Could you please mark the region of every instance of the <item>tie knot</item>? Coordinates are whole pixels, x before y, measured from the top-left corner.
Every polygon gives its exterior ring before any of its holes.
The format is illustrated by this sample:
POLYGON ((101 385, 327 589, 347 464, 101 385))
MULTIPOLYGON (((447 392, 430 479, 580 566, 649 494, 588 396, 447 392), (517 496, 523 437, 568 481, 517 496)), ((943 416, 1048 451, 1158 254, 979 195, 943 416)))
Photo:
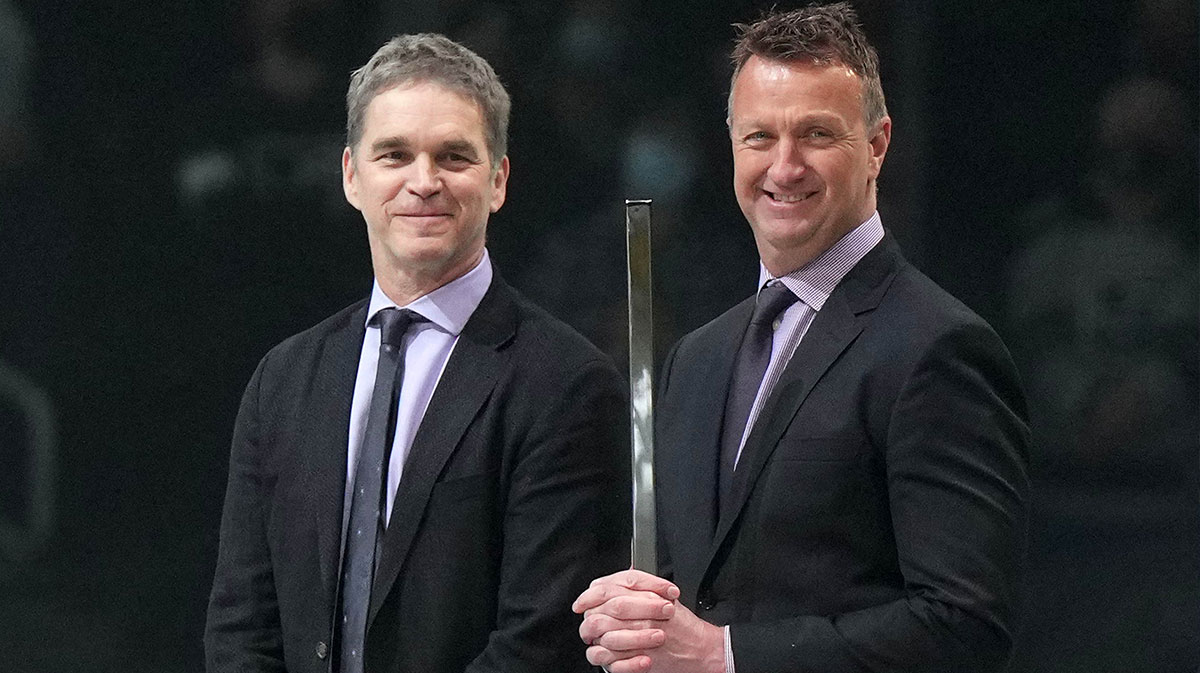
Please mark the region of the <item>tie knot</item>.
POLYGON ((426 319, 418 313, 408 309, 384 308, 375 315, 381 330, 381 344, 399 348, 402 343, 402 338, 412 323, 425 321, 426 319))
POLYGON ((759 324, 770 323, 782 312, 798 299, 796 295, 781 282, 776 282, 763 288, 758 295, 751 323, 759 324))

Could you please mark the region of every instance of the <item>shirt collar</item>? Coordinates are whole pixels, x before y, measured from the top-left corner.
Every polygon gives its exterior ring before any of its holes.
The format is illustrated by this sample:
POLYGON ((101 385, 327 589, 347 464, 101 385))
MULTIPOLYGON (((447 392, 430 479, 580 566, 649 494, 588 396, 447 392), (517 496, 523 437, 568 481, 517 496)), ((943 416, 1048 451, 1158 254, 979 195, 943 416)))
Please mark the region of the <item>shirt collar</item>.
MULTIPOLYGON (((846 234, 826 251, 803 266, 778 279, 802 301, 818 312, 838 284, 853 267, 882 239, 884 234, 879 214, 876 210, 868 219, 846 234)), ((774 280, 760 261, 759 289, 774 280)))
POLYGON ((378 280, 374 281, 367 313, 366 323, 369 327, 373 318, 380 310, 393 307, 410 309, 418 313, 443 331, 456 336, 460 334, 491 284, 493 273, 489 255, 485 247, 479 262, 467 273, 402 307, 397 306, 380 288, 378 280))

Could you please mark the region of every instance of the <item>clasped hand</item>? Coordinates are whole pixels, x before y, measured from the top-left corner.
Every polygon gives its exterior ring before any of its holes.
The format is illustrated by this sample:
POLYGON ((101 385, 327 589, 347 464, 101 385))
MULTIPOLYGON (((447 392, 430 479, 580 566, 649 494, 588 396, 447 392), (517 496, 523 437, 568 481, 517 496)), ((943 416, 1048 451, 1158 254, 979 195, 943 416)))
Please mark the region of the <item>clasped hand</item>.
POLYGON ((605 667, 612 673, 720 673, 725 671, 723 629, 703 621, 678 601, 680 591, 672 582, 641 571, 627 570, 594 580, 572 605, 573 612, 585 615, 579 630, 581 639, 588 645, 587 658, 591 664, 605 667))

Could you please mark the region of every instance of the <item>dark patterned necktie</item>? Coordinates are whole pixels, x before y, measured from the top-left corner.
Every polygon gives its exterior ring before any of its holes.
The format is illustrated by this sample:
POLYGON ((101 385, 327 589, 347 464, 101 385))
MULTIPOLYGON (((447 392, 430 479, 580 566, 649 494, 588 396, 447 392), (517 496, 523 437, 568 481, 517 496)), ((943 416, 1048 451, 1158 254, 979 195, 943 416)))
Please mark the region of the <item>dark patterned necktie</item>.
POLYGON ((366 625, 377 552, 384 520, 382 503, 386 502, 383 489, 385 471, 384 462, 390 452, 388 445, 392 439, 398 395, 403 374, 404 351, 402 345, 403 336, 413 322, 424 320, 419 314, 406 309, 386 308, 377 313, 376 318, 381 329, 381 339, 377 371, 364 435, 358 454, 346 541, 342 581, 342 618, 340 648, 340 673, 362 673, 366 625))
POLYGON ((732 484, 735 465, 751 409, 769 363, 776 318, 798 298, 782 283, 776 282, 765 287, 759 292, 752 317, 736 357, 727 400, 722 430, 719 472, 719 509, 724 507, 732 484))

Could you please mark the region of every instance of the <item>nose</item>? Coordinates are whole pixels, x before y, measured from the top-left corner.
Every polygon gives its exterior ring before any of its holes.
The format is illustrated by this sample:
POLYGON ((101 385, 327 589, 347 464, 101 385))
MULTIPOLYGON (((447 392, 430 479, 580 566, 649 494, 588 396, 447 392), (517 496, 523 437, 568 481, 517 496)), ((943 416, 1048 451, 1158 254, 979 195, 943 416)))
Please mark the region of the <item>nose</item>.
POLYGON ((407 190, 423 199, 428 198, 438 193, 441 189, 441 181, 437 164, 433 157, 426 154, 421 154, 410 164, 410 174, 406 182, 407 190))
POLYGON ((774 147, 770 165, 767 172, 767 176, 774 184, 782 186, 794 183, 805 175, 807 168, 802 149, 798 143, 791 139, 784 137, 774 147))

